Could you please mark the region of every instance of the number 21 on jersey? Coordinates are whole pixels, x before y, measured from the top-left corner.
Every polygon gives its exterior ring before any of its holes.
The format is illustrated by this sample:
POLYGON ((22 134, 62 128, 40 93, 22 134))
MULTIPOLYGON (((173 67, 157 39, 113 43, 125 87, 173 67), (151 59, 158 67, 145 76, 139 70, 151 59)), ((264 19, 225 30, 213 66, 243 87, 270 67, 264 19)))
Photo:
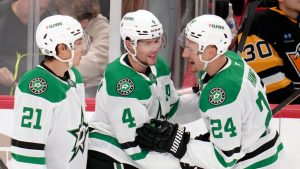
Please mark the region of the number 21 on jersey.
POLYGON ((30 107, 24 107, 23 109, 22 116, 21 127, 37 129, 41 129, 42 128, 40 122, 41 124, 41 118, 42 110, 40 109, 34 109, 30 107))

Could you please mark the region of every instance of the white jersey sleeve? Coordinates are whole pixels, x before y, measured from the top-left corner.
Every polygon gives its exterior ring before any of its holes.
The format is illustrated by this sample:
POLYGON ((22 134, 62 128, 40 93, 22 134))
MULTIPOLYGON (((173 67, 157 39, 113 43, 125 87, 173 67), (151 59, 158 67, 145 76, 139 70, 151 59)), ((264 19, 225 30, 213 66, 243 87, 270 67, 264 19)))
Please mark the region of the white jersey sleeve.
POLYGON ((201 115, 198 107, 199 97, 197 94, 184 94, 179 97, 179 104, 175 112, 177 112, 170 118, 170 122, 172 122, 182 124, 186 124, 192 122, 201 118, 201 115))

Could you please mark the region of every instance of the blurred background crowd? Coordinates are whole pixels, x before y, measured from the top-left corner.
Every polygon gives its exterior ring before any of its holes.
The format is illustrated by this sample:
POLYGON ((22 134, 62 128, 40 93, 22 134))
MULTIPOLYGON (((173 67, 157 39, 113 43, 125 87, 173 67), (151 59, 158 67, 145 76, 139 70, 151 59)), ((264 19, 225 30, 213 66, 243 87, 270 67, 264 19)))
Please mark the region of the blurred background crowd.
POLYGON ((278 103, 295 91, 300 83, 300 61, 297 60, 300 52, 300 37, 299 18, 300 4, 299 0, 163 0, 46 0, 0 0, 0 95, 13 95, 15 86, 22 74, 36 66, 42 59, 36 46, 34 37, 36 28, 40 20, 48 16, 57 14, 68 15, 77 19, 91 39, 91 46, 88 52, 82 58, 78 68, 83 77, 86 90, 86 97, 95 97, 98 86, 106 67, 107 63, 120 56, 122 52, 119 30, 119 21, 125 13, 141 9, 145 9, 154 13, 162 23, 167 37, 168 46, 160 51, 172 69, 172 78, 176 88, 192 87, 197 85, 197 75, 189 73, 187 64, 178 56, 183 52, 177 41, 179 36, 187 22, 196 16, 204 14, 216 14, 225 19, 232 30, 234 37, 230 50, 238 52, 262 78, 267 88, 268 100, 274 103, 278 103), (272 99, 279 95, 284 95, 279 99, 272 99), (274 31, 276 26, 278 31, 274 31))

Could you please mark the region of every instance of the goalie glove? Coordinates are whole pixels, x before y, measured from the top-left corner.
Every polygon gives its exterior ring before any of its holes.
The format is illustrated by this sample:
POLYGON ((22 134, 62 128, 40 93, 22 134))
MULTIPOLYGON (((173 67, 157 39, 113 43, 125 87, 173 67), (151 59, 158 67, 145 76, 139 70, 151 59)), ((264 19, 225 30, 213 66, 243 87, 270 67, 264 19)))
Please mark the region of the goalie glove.
POLYGON ((190 133, 189 132, 185 132, 185 128, 180 126, 177 124, 173 124, 166 121, 162 121, 154 119, 152 119, 150 125, 149 123, 145 123, 142 127, 137 129, 137 134, 136 141, 139 143, 140 147, 149 150, 153 150, 159 152, 168 152, 170 153, 177 158, 182 158, 185 154, 190 137, 190 133))

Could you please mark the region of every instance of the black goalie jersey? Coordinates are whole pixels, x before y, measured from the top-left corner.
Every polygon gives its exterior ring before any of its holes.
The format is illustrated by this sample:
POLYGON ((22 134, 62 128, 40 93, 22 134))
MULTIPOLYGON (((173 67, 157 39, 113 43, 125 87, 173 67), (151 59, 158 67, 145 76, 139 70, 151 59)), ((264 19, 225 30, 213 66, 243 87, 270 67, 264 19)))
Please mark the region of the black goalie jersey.
MULTIPOLYGON (((300 33, 299 22, 290 18, 282 11, 275 7, 259 13, 257 13, 248 34, 242 55, 245 60, 258 74, 266 85, 269 103, 279 103, 291 94, 295 89, 300 87, 300 33)), ((239 35, 239 41, 241 37, 241 32, 239 35)), ((300 100, 296 101, 300 103, 300 100)))

